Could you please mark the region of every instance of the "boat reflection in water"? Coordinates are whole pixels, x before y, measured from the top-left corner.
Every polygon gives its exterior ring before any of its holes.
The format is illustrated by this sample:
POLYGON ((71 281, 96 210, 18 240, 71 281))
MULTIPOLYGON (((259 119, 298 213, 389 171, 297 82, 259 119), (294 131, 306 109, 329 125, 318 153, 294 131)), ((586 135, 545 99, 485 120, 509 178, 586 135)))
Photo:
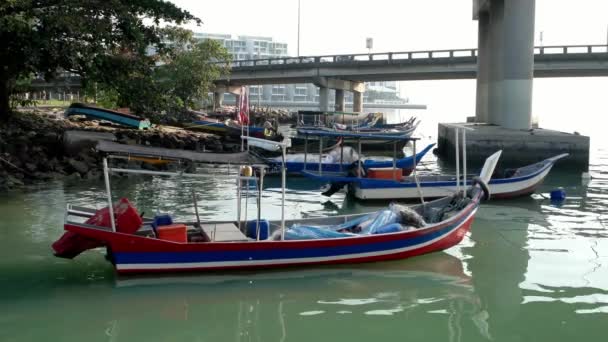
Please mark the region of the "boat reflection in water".
POLYGON ((323 340, 329 336, 343 336, 353 340, 389 339, 399 336, 407 336, 419 326, 434 326, 423 335, 430 340, 465 341, 471 332, 477 332, 471 338, 478 340, 488 340, 488 313, 482 309, 480 300, 475 293, 471 280, 461 259, 446 253, 435 253, 407 260, 358 265, 318 267, 302 270, 282 270, 278 271, 214 273, 195 276, 133 276, 117 278, 115 294, 124 297, 116 309, 115 331, 140 336, 142 331, 152 329, 155 337, 176 338, 176 329, 166 330, 150 322, 168 319, 187 336, 220 340, 277 341, 298 339, 304 336, 312 340, 323 340))

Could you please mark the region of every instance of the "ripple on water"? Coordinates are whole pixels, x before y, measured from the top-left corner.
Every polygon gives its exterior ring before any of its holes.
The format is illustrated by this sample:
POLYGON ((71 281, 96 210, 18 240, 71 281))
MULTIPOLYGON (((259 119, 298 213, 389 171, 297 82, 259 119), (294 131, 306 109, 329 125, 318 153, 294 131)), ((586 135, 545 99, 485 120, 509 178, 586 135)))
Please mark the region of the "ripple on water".
POLYGON ((299 315, 304 316, 312 316, 319 315, 325 313, 325 311, 321 310, 312 310, 314 311, 310 311, 300 312, 299 315))

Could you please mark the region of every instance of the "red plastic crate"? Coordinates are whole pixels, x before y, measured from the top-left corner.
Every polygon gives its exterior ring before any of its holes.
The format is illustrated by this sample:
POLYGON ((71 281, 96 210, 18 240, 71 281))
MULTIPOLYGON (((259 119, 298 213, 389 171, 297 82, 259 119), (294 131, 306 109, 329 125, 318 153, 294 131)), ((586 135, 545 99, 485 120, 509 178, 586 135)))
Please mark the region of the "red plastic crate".
POLYGON ((158 238, 164 240, 183 243, 187 243, 187 229, 186 225, 182 224, 171 224, 173 225, 158 226, 157 229, 158 238))

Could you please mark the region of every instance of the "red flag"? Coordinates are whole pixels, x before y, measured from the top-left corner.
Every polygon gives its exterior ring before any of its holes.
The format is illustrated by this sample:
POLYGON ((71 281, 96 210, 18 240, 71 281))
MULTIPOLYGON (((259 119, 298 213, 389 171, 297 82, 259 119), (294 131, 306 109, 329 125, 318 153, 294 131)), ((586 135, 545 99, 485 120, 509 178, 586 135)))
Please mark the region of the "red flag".
POLYGON ((248 125, 249 123, 249 95, 248 88, 246 87, 242 87, 241 90, 239 105, 239 109, 238 122, 243 125, 248 125))

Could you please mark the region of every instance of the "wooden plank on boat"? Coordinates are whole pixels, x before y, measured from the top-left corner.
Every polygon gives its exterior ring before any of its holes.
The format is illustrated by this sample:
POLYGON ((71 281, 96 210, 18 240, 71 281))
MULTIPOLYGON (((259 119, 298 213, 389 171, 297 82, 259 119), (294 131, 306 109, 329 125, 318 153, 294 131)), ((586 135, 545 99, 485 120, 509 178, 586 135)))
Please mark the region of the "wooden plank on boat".
POLYGON ((216 224, 201 224, 201 226, 206 235, 213 241, 245 241, 249 240, 239 229, 234 223, 218 223, 216 224))

